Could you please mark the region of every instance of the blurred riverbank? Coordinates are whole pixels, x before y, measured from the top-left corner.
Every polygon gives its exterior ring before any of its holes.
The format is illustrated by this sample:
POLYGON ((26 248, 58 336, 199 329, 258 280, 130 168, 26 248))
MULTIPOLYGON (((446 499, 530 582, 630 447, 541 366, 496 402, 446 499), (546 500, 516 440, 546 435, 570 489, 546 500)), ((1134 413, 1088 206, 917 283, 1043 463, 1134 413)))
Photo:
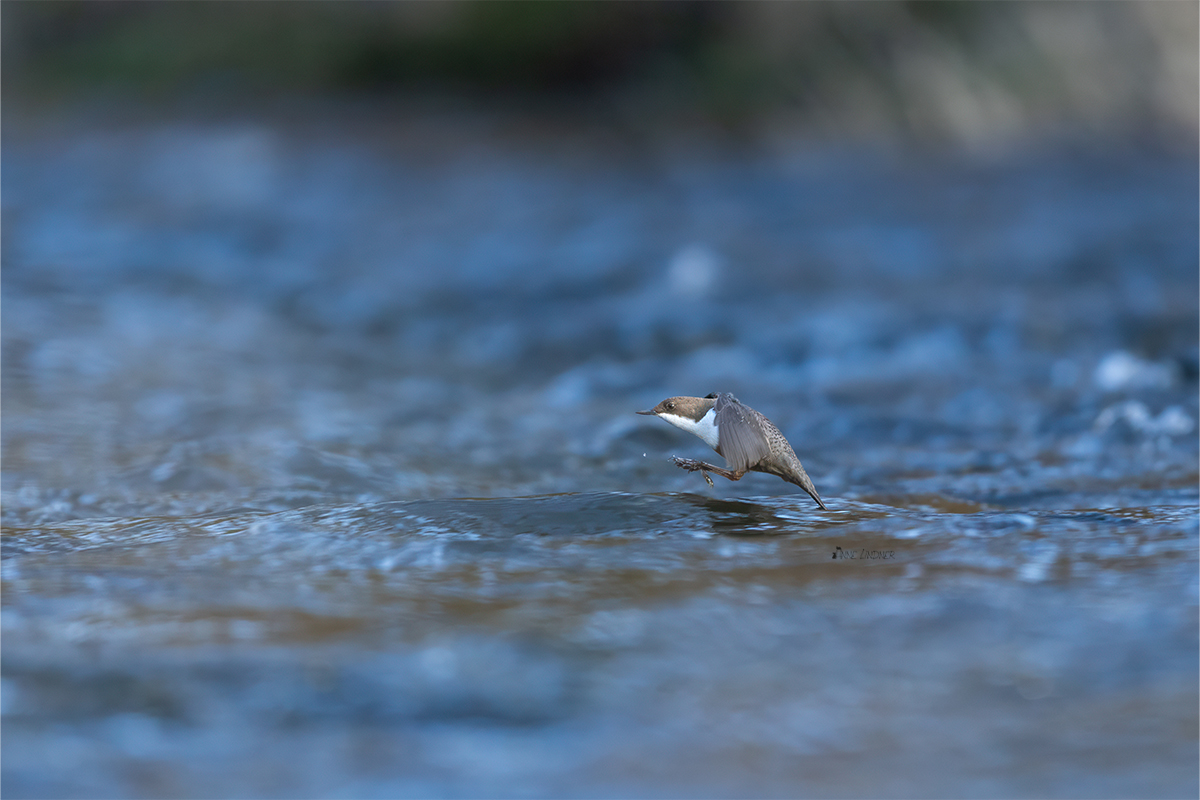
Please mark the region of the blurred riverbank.
POLYGON ((490 109, 546 109, 581 116, 596 126, 644 135, 694 126, 751 140, 935 144, 988 152, 1064 135, 1085 139, 1134 139, 1164 143, 1194 154, 1198 126, 1197 55, 1200 12, 1190 3, 1087 2, 1075 3, 654 3, 644 4, 497 2, 343 4, 332 2, 248 4, 10 3, 4 11, 4 91, 9 100, 42 108, 81 100, 99 109, 129 102, 194 111, 205 104, 251 112, 285 97, 356 97, 370 104, 411 96, 490 109))

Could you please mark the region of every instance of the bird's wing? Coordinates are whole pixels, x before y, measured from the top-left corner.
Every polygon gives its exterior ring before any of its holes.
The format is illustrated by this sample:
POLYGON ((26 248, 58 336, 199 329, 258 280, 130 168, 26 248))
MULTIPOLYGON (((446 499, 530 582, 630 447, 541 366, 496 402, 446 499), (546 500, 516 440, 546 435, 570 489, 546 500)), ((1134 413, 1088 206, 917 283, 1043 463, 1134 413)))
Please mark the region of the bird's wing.
POLYGON ((731 470, 735 472, 745 472, 770 454, 770 445, 760 426, 752 424, 752 411, 742 404, 730 394, 722 393, 718 397, 714 407, 718 432, 718 451, 727 461, 731 470))

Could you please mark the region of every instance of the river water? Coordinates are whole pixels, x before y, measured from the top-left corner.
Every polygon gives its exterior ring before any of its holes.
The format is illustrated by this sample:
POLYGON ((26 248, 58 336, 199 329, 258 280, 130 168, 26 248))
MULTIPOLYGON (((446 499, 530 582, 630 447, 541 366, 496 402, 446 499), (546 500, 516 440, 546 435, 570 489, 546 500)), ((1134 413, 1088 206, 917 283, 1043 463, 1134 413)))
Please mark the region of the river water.
POLYGON ((335 106, 316 114, 203 119, 6 118, 3 167, 3 792, 10 797, 786 796, 1195 797, 1198 787, 1198 195, 1196 158, 1119 144, 1085 150, 1060 142, 990 156, 766 142, 750 148, 696 135, 612 135, 543 120, 436 111, 371 114, 335 106), (786 432, 830 509, 770 475, 708 485, 669 463, 670 455, 721 460, 687 433, 634 413, 670 395, 731 391, 786 432))

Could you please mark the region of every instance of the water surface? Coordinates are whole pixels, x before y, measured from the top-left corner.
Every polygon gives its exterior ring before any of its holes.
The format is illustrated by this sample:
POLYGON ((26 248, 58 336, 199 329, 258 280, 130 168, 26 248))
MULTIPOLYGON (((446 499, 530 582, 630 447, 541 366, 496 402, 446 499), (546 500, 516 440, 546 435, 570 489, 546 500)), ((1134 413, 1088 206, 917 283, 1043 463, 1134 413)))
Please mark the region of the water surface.
POLYGON ((1195 796, 1197 792, 1197 200, 1195 159, 1124 149, 1081 155, 1049 148, 989 160, 927 155, 901 160, 863 151, 632 145, 580 133, 547 136, 521 121, 429 116, 300 124, 293 120, 7 125, 4 162, 3 421, 3 792, 15 796, 1195 796), (774 420, 791 439, 830 510, 770 475, 708 485, 670 465, 669 455, 709 458, 701 441, 634 412, 672 394, 730 391, 774 420))

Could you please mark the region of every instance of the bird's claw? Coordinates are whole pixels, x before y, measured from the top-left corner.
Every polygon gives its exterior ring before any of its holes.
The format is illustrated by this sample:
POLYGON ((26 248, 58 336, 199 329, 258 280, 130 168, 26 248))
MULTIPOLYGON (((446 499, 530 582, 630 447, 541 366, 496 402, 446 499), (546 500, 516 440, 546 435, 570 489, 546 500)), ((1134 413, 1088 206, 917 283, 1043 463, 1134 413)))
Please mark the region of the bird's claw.
POLYGON ((672 456, 675 465, 690 472, 700 471, 705 480, 709 486, 715 488, 715 485, 708 471, 701 463, 691 459, 686 459, 676 456, 672 456))

